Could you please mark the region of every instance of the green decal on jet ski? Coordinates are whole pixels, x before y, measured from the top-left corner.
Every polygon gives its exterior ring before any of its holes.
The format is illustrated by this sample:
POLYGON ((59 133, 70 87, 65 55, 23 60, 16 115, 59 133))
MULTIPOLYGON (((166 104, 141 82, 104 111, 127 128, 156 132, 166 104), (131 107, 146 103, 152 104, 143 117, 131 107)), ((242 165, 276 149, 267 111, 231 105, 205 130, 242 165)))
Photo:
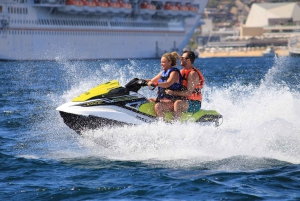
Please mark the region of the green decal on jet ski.
POLYGON ((156 113, 154 107, 155 103, 153 102, 147 102, 149 103, 145 103, 140 106, 138 110, 143 113, 156 117, 156 113))
MULTIPOLYGON (((203 122, 209 121, 213 121, 218 117, 220 116, 218 112, 214 110, 202 110, 202 109, 194 113, 186 112, 181 115, 181 117, 180 121, 183 122, 196 122, 200 120, 203 122)), ((156 117, 157 116, 154 108, 155 104, 154 102, 149 102, 141 105, 138 110, 143 113, 156 117)), ((173 119, 173 112, 165 112, 164 114, 164 118, 166 121, 171 122, 173 119)))
POLYGON ((120 101, 124 101, 137 99, 140 97, 136 96, 131 96, 127 95, 129 96, 123 96, 115 98, 111 98, 112 100, 116 102, 120 101))
POLYGON ((103 95, 101 94, 106 94, 113 89, 121 87, 118 81, 116 80, 112 80, 112 81, 101 84, 80 95, 72 100, 72 102, 80 102, 88 100, 93 97, 96 96, 103 95))
MULTIPOLYGON (((195 122, 200 121, 202 122, 213 121, 221 116, 220 114, 213 110, 202 110, 202 109, 194 113, 186 112, 181 115, 180 121, 183 122, 195 122)), ((165 112, 164 115, 164 119, 169 122, 171 122, 172 121, 174 117, 172 112, 165 112)))
POLYGON ((93 106, 100 105, 104 102, 100 100, 99 101, 95 101, 89 102, 86 103, 86 106, 93 106))

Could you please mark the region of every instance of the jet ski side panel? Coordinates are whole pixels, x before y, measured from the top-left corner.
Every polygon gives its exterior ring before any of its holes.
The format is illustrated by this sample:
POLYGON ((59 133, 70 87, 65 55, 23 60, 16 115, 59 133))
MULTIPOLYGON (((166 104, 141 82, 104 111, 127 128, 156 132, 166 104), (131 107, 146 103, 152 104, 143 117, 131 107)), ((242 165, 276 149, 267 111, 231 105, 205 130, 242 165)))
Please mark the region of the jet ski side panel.
POLYGON ((82 134, 83 131, 88 130, 93 130, 108 126, 112 127, 116 126, 133 125, 128 123, 120 122, 115 120, 89 115, 90 116, 85 116, 74 114, 64 112, 60 111, 60 114, 63 119, 65 124, 74 131, 79 134, 82 134))
POLYGON ((57 108, 58 111, 76 115, 85 116, 93 116, 101 118, 110 119, 120 122, 125 122, 128 124, 133 124, 137 125, 142 124, 146 122, 152 122, 153 120, 154 119, 142 113, 138 113, 134 110, 130 110, 130 108, 126 108, 114 105, 98 105, 87 107, 78 106, 72 102, 69 102, 57 108))

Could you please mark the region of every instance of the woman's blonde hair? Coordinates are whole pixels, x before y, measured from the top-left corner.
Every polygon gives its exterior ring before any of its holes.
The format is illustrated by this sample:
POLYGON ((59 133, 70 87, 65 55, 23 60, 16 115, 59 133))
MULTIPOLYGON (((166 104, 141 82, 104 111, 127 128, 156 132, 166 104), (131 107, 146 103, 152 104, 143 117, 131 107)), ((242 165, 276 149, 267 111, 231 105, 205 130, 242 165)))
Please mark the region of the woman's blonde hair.
POLYGON ((172 52, 170 53, 166 53, 161 56, 164 57, 169 61, 171 61, 171 65, 172 67, 177 65, 177 59, 180 59, 181 56, 176 52, 172 52))

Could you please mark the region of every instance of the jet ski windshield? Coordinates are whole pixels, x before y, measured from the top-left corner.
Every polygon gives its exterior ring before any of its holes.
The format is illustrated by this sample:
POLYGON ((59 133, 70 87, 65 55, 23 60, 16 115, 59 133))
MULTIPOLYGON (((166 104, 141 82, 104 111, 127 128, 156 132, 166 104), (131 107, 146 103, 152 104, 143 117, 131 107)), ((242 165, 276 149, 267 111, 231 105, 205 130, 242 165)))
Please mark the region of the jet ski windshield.
POLYGON ((147 81, 142 79, 134 78, 125 85, 125 87, 121 86, 117 80, 112 80, 112 81, 101 84, 78 96, 73 99, 72 102, 80 102, 92 100, 96 99, 107 98, 122 96, 125 96, 130 94, 130 90, 132 92, 138 92, 142 86, 147 86, 147 81))
POLYGON ((120 87, 120 88, 113 89, 111 90, 107 93, 102 95, 96 96, 88 100, 90 100, 104 98, 108 98, 120 96, 129 95, 129 91, 125 88, 124 87, 120 87))

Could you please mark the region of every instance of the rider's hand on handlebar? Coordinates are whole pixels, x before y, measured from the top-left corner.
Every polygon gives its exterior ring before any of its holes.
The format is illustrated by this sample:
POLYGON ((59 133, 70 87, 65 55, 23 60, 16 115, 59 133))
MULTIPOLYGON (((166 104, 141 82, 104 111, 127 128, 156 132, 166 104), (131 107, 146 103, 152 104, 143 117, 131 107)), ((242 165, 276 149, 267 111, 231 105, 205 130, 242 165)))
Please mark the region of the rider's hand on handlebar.
POLYGON ((157 87, 157 83, 153 83, 152 81, 148 81, 148 83, 147 84, 150 89, 153 90, 157 87))

